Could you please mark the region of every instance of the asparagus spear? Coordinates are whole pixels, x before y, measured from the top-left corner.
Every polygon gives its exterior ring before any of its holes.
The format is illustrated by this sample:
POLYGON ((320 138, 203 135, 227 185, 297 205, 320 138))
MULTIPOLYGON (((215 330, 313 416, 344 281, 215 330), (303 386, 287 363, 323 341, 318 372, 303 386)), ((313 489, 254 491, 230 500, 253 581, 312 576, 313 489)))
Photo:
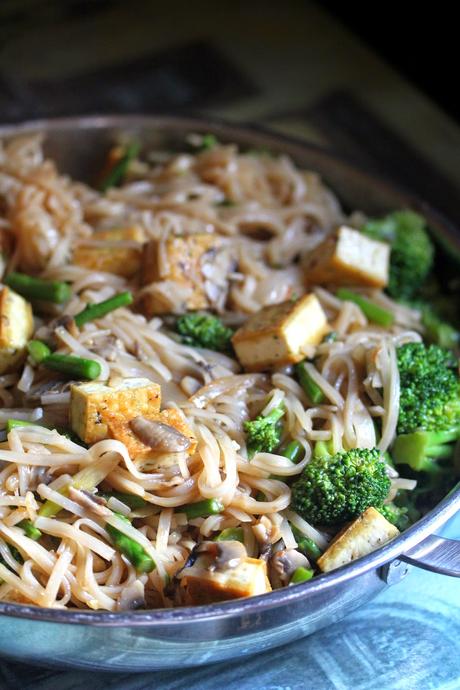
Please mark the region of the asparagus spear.
POLYGON ((291 577, 289 584, 292 585, 308 581, 314 576, 314 571, 303 567, 300 567, 296 569, 291 577))
POLYGON ((120 183, 125 175, 132 160, 136 158, 140 150, 140 146, 138 142, 133 142, 126 146, 125 151, 121 158, 113 166, 101 182, 99 186, 101 191, 105 192, 111 187, 115 186, 120 183))
POLYGON ((8 435, 11 431, 11 430, 15 428, 19 428, 29 426, 43 426, 35 422, 33 422, 17 419, 9 418, 6 423, 6 431, 8 435))
POLYGON ((381 326, 388 327, 392 325, 394 320, 394 315, 390 312, 364 297, 345 288, 340 288, 336 294, 339 299, 353 302, 359 306, 367 318, 381 326))
POLYGON ((8 275, 4 282, 16 292, 29 299, 40 300, 47 301, 60 304, 66 302, 71 298, 72 292, 71 288, 67 283, 60 281, 49 281, 34 277, 18 272, 13 272, 8 275))
POLYGON ((92 380, 97 379, 101 372, 101 364, 95 360, 88 359, 72 355, 56 354, 51 354, 42 360, 42 365, 46 368, 63 373, 73 379, 88 379, 92 380))
POLYGON ((215 541, 238 541, 244 544, 244 533, 241 527, 235 528, 227 528, 223 530, 220 534, 215 537, 215 541))
POLYGON ((74 317, 77 327, 81 328, 86 323, 95 319, 101 318, 112 311, 121 307, 129 305, 133 302, 133 297, 131 292, 127 291, 95 304, 87 305, 83 310, 74 317))
POLYGON ((180 506, 176 508, 176 512, 185 513, 189 519, 192 519, 200 517, 206 517, 212 515, 221 513, 224 509, 224 507, 222 503, 216 499, 206 499, 201 501, 180 506))
POLYGON ((29 519, 25 519, 18 523, 18 524, 24 531, 27 537, 35 541, 39 540, 42 536, 42 532, 37 528, 33 524, 29 519))
POLYGON ((314 562, 321 556, 322 552, 316 544, 311 538, 307 537, 300 532, 294 525, 291 525, 292 532, 297 542, 297 549, 306 556, 309 560, 314 562))
MULTIPOLYGON (((132 564, 138 572, 145 573, 151 572, 156 566, 154 561, 140 544, 111 525, 106 523, 106 529, 110 536, 114 545, 132 564)), ((131 523, 126 517, 119 513, 113 513, 121 520, 129 524, 131 523)))
POLYGON ((45 359, 52 354, 50 348, 44 343, 38 340, 30 340, 27 345, 28 352, 34 364, 39 364, 45 359))
POLYGON ((133 510, 143 508, 149 504, 141 497, 136 495, 117 491, 113 491, 104 495, 107 500, 112 497, 117 499, 129 507, 133 510))
POLYGON ((323 403, 326 399, 323 391, 313 379, 309 372, 305 361, 298 363, 295 367, 295 371, 300 384, 311 402, 314 404, 318 404, 323 403))
POLYGON ((296 465, 302 459, 305 453, 304 448, 300 442, 296 440, 292 440, 281 450, 280 455, 287 458, 296 465))

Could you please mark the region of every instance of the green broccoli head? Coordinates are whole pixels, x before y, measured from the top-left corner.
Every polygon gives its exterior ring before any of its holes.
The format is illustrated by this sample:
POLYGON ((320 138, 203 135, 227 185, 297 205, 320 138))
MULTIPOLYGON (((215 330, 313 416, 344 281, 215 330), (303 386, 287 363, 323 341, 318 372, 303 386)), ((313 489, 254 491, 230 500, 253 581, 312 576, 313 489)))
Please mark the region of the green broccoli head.
POLYGON ((408 508, 398 506, 393 503, 388 503, 377 509, 381 514, 391 523, 397 527, 401 531, 403 531, 412 524, 410 517, 408 514, 408 508))
POLYGON ((400 408, 398 422, 398 434, 409 434, 419 430, 430 431, 445 431, 457 426, 460 422, 460 384, 458 376, 455 370, 456 362, 451 353, 436 345, 427 346, 421 343, 407 343, 397 349, 397 361, 399 370, 401 390, 400 395, 400 408))
POLYGON ((247 435, 247 447, 249 459, 259 452, 272 452, 277 449, 281 442, 283 430, 282 425, 280 421, 285 411, 283 406, 275 407, 267 416, 259 415, 255 420, 244 422, 244 429, 247 435))
POLYGON ((387 288, 387 292, 396 299, 408 299, 417 293, 427 277, 433 265, 434 247, 426 228, 426 223, 423 217, 409 210, 403 210, 394 212, 381 219, 370 220, 361 228, 362 232, 373 239, 388 242, 391 246, 389 282, 387 288))
POLYGON ((450 323, 444 320, 434 308, 426 303, 420 303, 413 305, 420 310, 422 324, 425 328, 425 336, 428 341, 444 348, 454 350, 458 347, 460 339, 460 334, 456 328, 450 323))
POLYGON ((224 352, 231 351, 231 344, 230 340, 233 334, 232 329, 226 327, 218 317, 209 314, 197 313, 190 313, 179 317, 176 323, 176 330, 182 337, 182 342, 188 345, 196 347, 201 347, 217 351, 224 352))
POLYGON ((381 507, 390 490, 390 480, 379 450, 359 448, 337 453, 332 456, 323 455, 313 458, 305 468, 299 479, 292 486, 291 507, 306 520, 314 524, 328 526, 340 525, 357 517, 369 507, 381 507))

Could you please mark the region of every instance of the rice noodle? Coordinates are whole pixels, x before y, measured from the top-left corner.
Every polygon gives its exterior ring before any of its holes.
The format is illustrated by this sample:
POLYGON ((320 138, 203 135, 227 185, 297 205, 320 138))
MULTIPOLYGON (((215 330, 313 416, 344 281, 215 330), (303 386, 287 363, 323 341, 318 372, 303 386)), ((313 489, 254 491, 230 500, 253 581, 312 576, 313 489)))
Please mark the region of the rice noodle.
MULTIPOLYGON (((224 353, 182 342, 171 313, 200 310, 217 312, 226 326, 237 328, 262 307, 302 296, 306 292, 303 259, 346 218, 336 198, 315 173, 298 169, 288 157, 241 153, 234 145, 220 145, 194 153, 154 152, 143 161, 132 161, 123 184, 103 194, 59 174, 54 163, 44 157, 41 136, 33 135, 0 142, 0 233, 6 232, 15 249, 7 259, 8 268, 69 284, 72 295, 65 305, 42 305, 33 337, 47 342, 58 353, 98 361, 102 371, 93 385, 118 386, 126 377, 144 377, 161 386, 161 408, 179 416, 193 444, 176 452, 140 452, 110 427, 108 437, 86 446, 55 430, 68 427, 73 382, 25 357, 0 375, 0 427, 15 418, 28 424, 13 427, 0 443, 0 600, 23 601, 45 607, 123 610, 130 605, 134 592, 167 608, 177 603, 176 577, 202 540, 214 541, 221 530, 239 528, 248 557, 265 559, 268 549, 294 549, 297 545, 292 526, 326 550, 331 538, 290 509, 292 483, 310 462, 317 441, 329 442, 334 452, 355 447, 389 449, 397 433, 400 386, 395 349, 404 343, 423 341, 424 329, 419 311, 395 302, 380 290, 358 288, 361 293, 393 314, 395 324, 387 330, 368 321, 361 309, 319 285, 312 288, 338 338, 304 347, 305 371, 324 396, 318 404, 309 399, 290 365, 277 366, 269 373, 245 372, 230 347, 224 353), (112 270, 112 264, 79 265, 77 250, 140 257, 142 245, 131 237, 104 241, 97 232, 133 228, 159 249, 154 281, 143 286, 140 266, 112 270), (250 453, 245 423, 260 414, 264 416, 283 406, 281 445, 271 452, 250 453), (128 290, 134 294, 134 308, 119 308, 77 328, 72 318, 86 307, 128 290), (197 277, 170 252, 170 241, 204 238, 216 242, 198 261, 197 277), (129 540, 156 564, 153 571, 138 573, 125 543, 129 540), (220 512, 188 519, 185 505, 213 499, 220 512), (296 464, 282 454, 289 441, 300 445, 301 461, 296 464), (152 300, 168 306, 169 315, 145 310, 145 304, 152 300), (37 542, 28 536, 22 520, 30 520, 42 534, 37 542), (188 306, 200 294, 199 306, 188 306)), ((396 469, 388 466, 391 488, 388 501, 400 490, 413 490, 415 481, 399 477, 396 469)), ((101 410, 87 409, 78 413, 101 423, 101 410)), ((132 421, 125 409, 114 410, 116 423, 132 421)), ((204 138, 197 134, 190 143, 201 147, 204 138)))

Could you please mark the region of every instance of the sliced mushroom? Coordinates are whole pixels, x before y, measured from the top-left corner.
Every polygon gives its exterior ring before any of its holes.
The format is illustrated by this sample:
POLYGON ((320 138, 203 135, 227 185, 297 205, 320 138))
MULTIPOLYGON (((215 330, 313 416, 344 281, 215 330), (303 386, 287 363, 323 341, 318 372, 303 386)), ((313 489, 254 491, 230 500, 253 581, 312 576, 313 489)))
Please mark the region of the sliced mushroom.
POLYGON ((185 451, 190 447, 191 443, 190 439, 173 427, 165 423, 147 419, 141 416, 139 416, 130 421, 130 427, 134 433, 142 442, 153 450, 163 453, 185 451))
POLYGON ((59 337, 55 332, 56 328, 64 327, 73 337, 78 337, 79 333, 78 329, 72 316, 66 314, 56 317, 47 324, 40 327, 36 332, 34 337, 47 343, 49 346, 54 347, 58 346, 60 341, 59 337))
POLYGON ((144 584, 138 579, 137 579, 126 587, 124 587, 121 591, 120 597, 116 608, 120 611, 133 610, 145 608, 146 604, 145 597, 145 591, 144 584))
POLYGON ((211 557, 211 561, 208 566, 207 570, 213 570, 222 571, 231 568, 236 568, 242 560, 247 557, 247 552, 245 547, 240 541, 229 541, 215 542, 207 541, 200 544, 197 550, 198 554, 204 554, 211 557))
POLYGON ((87 509, 100 516, 107 516, 112 515, 112 511, 107 508, 105 499, 90 492, 85 490, 80 490, 70 486, 69 491, 69 498, 84 508, 87 509))
POLYGON ((31 387, 24 397, 27 402, 36 402, 41 400, 41 397, 47 394, 56 394, 69 392, 71 385, 76 381, 68 380, 65 381, 61 380, 51 380, 43 381, 31 387))
POLYGON ((310 564, 307 558, 297 550, 293 549, 277 551, 270 560, 271 579, 280 586, 288 584, 295 570, 300 567, 309 568, 310 564))

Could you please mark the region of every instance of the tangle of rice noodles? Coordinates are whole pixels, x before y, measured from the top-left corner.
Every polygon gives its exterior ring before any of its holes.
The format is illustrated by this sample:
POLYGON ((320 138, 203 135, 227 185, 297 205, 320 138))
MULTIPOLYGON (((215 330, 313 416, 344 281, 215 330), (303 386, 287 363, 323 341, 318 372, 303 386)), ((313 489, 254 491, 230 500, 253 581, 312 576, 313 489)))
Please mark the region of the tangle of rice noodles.
MULTIPOLYGON (((12 417, 37 425, 14 428, 0 444, 0 599, 44 606, 120 610, 141 597, 148 608, 174 605, 165 585, 179 572, 197 543, 226 528, 242 527, 248 555, 258 557, 260 548, 256 536, 262 524, 271 526, 271 540, 274 550, 296 546, 290 523, 324 549, 331 537, 290 511, 290 482, 309 463, 315 441, 332 439, 333 448, 378 447, 385 452, 394 438, 399 404, 399 381, 394 348, 400 343, 422 339, 418 313, 395 303, 376 290, 373 297, 396 315, 394 325, 387 330, 370 324, 355 305, 343 303, 321 286, 315 292, 339 339, 313 348, 315 366, 309 364, 311 376, 325 394, 325 402, 312 407, 288 366, 265 374, 245 374, 233 356, 187 346, 171 334, 169 319, 147 318, 136 309, 121 308, 71 333, 54 320, 64 312, 74 316, 88 303, 99 302, 129 288, 137 298, 146 289, 133 280, 71 264, 72 250, 78 246, 99 246, 95 231, 134 225, 142 228, 147 238, 159 240, 163 276, 169 271, 164 245, 168 237, 202 233, 219 234, 231 265, 228 294, 222 295, 219 266, 208 269, 209 294, 214 308, 227 324, 237 327, 253 312, 305 292, 299 260, 346 218, 336 198, 315 173, 299 170, 288 158, 240 153, 234 145, 218 145, 205 152, 162 155, 160 163, 133 162, 123 184, 104 194, 61 175, 43 153, 41 136, 20 137, 0 144, 0 229, 13 237, 15 247, 7 268, 71 284, 73 298, 63 307, 49 305, 46 317, 36 318, 35 338, 45 337, 51 328, 60 353, 89 357, 101 363, 101 381, 115 381, 128 377, 145 377, 161 385, 163 407, 180 409, 198 441, 194 455, 177 453, 176 463, 159 469, 137 462, 122 442, 110 438, 87 448, 55 430, 67 425, 70 397, 68 384, 26 362, 0 377, 0 426, 12 417), (285 407, 283 440, 296 438, 306 451, 299 465, 276 453, 259 453, 249 462, 243 423, 282 401, 285 407), (110 517, 90 508, 79 493, 65 490, 74 474, 97 465, 102 493, 113 490, 145 499, 144 507, 131 510, 132 524, 119 518, 131 512, 122 500, 111 499, 104 509, 111 511, 110 517), (110 525, 137 541, 157 565, 152 572, 142 574, 112 545, 106 527, 110 525), (180 508, 189 502, 215 498, 225 506, 222 514, 188 520, 180 508), (43 535, 39 542, 30 538, 19 525, 25 519, 33 521, 43 535), (40 506, 49 499, 61 510, 54 516, 38 516, 40 506), (377 441, 374 421, 381 419, 381 436, 377 441)), ((180 292, 169 296, 178 305, 182 299, 180 292)))

